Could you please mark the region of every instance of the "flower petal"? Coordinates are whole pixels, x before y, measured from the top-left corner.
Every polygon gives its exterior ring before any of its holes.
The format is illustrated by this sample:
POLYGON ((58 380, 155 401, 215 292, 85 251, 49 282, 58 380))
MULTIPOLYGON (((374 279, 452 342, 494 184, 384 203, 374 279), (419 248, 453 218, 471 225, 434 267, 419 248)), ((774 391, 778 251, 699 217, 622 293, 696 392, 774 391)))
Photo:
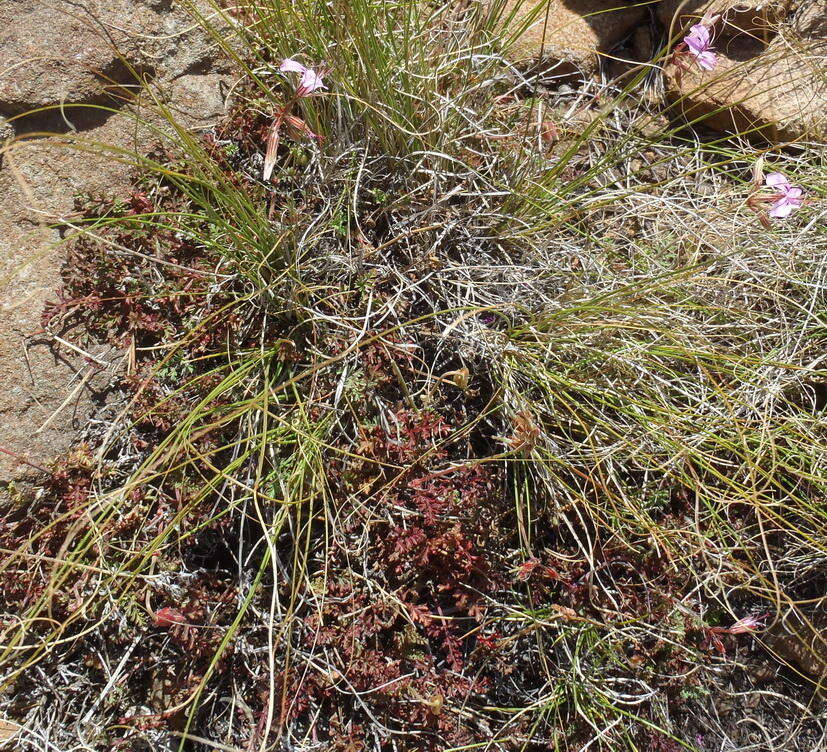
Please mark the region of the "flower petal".
POLYGON ((289 58, 283 60, 279 68, 279 72, 293 72, 303 74, 308 70, 306 67, 297 61, 289 58))
POLYGON ((696 55, 696 61, 701 69, 711 71, 717 66, 717 55, 713 51, 705 50, 696 55))
POLYGON ((299 96, 306 96, 314 92, 319 89, 323 89, 327 88, 322 81, 322 75, 315 70, 311 69, 304 69, 300 83, 299 96))
POLYGON ((787 178, 782 174, 778 172, 774 172, 766 175, 765 182, 765 186, 772 187, 782 188, 786 186, 787 190, 791 187, 787 178))
POLYGON ((703 24, 697 24, 690 27, 690 32, 685 39, 688 45, 690 38, 702 47, 708 47, 711 39, 709 27, 703 24))
POLYGON ((784 218, 789 217, 793 210, 794 205, 782 198, 775 203, 768 213, 770 217, 779 218, 784 218))
POLYGON ((764 626, 764 621, 766 615, 762 616, 747 616, 740 619, 733 623, 731 627, 727 628, 726 632, 730 634, 740 634, 752 632, 764 626))

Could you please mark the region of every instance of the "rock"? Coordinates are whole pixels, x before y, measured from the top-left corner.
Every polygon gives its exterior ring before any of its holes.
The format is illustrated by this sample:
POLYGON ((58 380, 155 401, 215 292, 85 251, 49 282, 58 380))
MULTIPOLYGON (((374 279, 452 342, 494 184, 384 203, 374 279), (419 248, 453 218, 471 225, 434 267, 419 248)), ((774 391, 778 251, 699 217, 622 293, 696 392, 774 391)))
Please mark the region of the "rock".
POLYGON ((11 138, 15 135, 15 131, 14 127, 7 119, 0 115, 0 145, 1 147, 3 142, 11 138))
MULTIPOLYGON (((0 314, 0 381, 0 483, 27 476, 65 450, 85 427, 101 402, 123 355, 103 346, 86 346, 80 332, 62 332, 63 343, 40 331, 44 302, 56 299, 63 257, 60 232, 50 226, 73 212, 73 195, 92 192, 115 197, 128 192, 130 167, 47 139, 6 141, 10 136, 43 130, 82 131, 85 140, 141 152, 150 147, 156 138, 148 129, 138 129, 123 100, 111 99, 112 94, 134 83, 126 62, 154 75, 154 83, 180 121, 190 127, 208 125, 221 115, 230 81, 208 35, 193 28, 193 20, 162 0, 49 0, 0 0, 0 314), (15 118, 21 111, 61 103, 112 103, 114 112, 68 107, 63 111, 15 118)), ((142 118, 152 114, 142 109, 142 118)))
POLYGON ((215 70, 216 46, 206 35, 193 28, 193 20, 181 11, 150 0, 86 0, 82 4, 69 0, 0 0, 0 115, 13 116, 35 108, 66 103, 102 104, 117 103, 136 89, 139 79, 215 70))
POLYGON ((0 750, 5 745, 15 739, 19 735, 22 725, 7 719, 0 718, 0 750))
POLYGON ((765 39, 765 35, 771 34, 776 26, 787 16, 793 0, 696 0, 661 0, 657 10, 658 19, 665 28, 670 28, 674 19, 674 33, 678 32, 684 27, 696 22, 706 14, 722 16, 722 20, 716 26, 719 38, 728 38, 745 33, 753 35, 760 39, 765 39))
POLYGON ((655 51, 655 41, 651 30, 648 25, 639 25, 633 32, 631 44, 632 50, 636 60, 643 61, 648 61, 653 58, 655 51))
MULTIPOLYGON (((111 379, 117 356, 101 346, 91 352, 76 333, 59 332, 64 340, 90 353, 97 361, 87 360, 82 354, 40 332, 44 302, 56 300, 55 291, 60 285, 62 254, 59 231, 48 226, 49 221, 72 212, 72 196, 80 191, 124 193, 128 186, 128 169, 117 163, 44 140, 17 143, 5 154, 0 172, 0 314, 4 323, 0 333, 0 379, 5 387, 0 394, 0 446, 23 459, 0 455, 0 481, 32 474, 34 465, 47 464, 56 454, 67 448, 79 431, 85 428, 101 393, 111 379), (112 362, 112 369, 100 365, 112 362)), ((125 116, 116 116, 85 134, 91 139, 129 147, 129 125, 125 116)))
MULTIPOLYGON (((86 5, 56 1, 55 5, 29 0, 0 0, 0 79, 0 114, 15 115, 33 108, 68 102, 100 103, 106 100, 107 91, 115 95, 120 88, 136 83, 130 66, 142 67, 140 44, 128 39, 120 31, 109 31, 108 26, 95 15, 101 10, 94 1, 86 5)), ((141 11, 147 11, 136 2, 131 13, 125 13, 126 7, 122 2, 122 7, 104 11, 103 17, 112 19, 119 9, 122 17, 137 21, 144 30, 152 25, 141 11)))
POLYGON ((790 614, 771 628, 765 638, 766 643, 772 652, 783 661, 802 671, 812 678, 819 679, 827 676, 827 612, 823 608, 809 614, 806 619, 797 613, 790 614))
POLYGON ((718 131, 733 132, 753 131, 751 137, 775 142, 823 138, 827 132, 827 84, 823 75, 822 60, 827 51, 827 0, 817 0, 805 6, 782 25, 778 35, 767 43, 746 34, 732 39, 726 45, 718 48, 718 64, 714 71, 703 71, 690 62, 689 70, 682 73, 673 65, 666 66, 665 77, 667 96, 672 103, 670 112, 718 131))
POLYGON ((599 53, 608 51, 615 46, 640 23, 648 18, 648 11, 642 6, 618 7, 620 3, 606 3, 599 0, 508 0, 502 19, 507 20, 515 12, 508 26, 516 32, 527 25, 527 29, 518 35, 509 51, 509 56, 517 62, 541 60, 546 67, 555 66, 553 74, 562 78, 587 77, 593 74, 598 66, 599 53))
POLYGON ((191 128, 202 127, 215 122, 226 111, 226 98, 229 88, 227 75, 219 73, 209 73, 207 74, 185 74, 173 80, 170 85, 168 95, 170 107, 177 119, 191 128))

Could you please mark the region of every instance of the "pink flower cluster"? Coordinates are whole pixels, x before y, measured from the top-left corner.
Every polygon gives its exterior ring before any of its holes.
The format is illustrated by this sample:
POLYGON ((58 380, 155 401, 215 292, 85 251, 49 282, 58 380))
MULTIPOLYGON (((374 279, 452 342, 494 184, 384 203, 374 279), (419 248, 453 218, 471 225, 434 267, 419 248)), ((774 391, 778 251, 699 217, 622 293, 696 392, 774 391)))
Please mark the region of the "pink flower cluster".
MULTIPOLYGON (((327 89, 322 77, 328 72, 323 68, 310 68, 291 58, 285 58, 279 66, 279 72, 299 74, 300 78, 294 97, 276 116, 269 137, 264 169, 264 179, 268 180, 274 166, 281 125, 286 124, 296 135, 319 139, 302 120, 288 112, 295 99, 308 97, 320 90, 327 89)), ((774 172, 766 175, 765 186, 775 191, 773 196, 761 196, 754 194, 749 200, 750 206, 761 214, 761 221, 769 226, 767 216, 780 219, 787 218, 805 202, 803 188, 792 185, 782 173, 774 172), (762 202, 773 203, 766 215, 759 207, 762 202)), ((687 70, 680 59, 687 54, 693 58, 700 69, 710 71, 717 66, 717 57, 712 45, 712 26, 720 16, 705 16, 699 23, 692 26, 675 53, 675 62, 681 69, 687 70)), ((760 166, 757 165, 756 185, 760 184, 760 166)))

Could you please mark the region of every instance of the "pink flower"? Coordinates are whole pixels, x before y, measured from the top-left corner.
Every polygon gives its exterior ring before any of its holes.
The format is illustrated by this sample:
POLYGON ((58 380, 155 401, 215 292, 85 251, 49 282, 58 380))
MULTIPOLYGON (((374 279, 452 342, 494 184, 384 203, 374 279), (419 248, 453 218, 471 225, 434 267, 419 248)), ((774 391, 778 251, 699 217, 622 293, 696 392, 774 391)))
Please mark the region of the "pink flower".
POLYGON ((732 624, 729 628, 722 630, 730 634, 739 634, 752 632, 764 626, 764 621, 766 615, 762 616, 750 616, 744 617, 732 624))
POLYGON ((775 201, 768 213, 770 217, 779 218, 786 218, 803 204, 803 189, 792 185, 783 174, 775 172, 767 175, 765 179, 765 185, 776 190, 775 201))
POLYGON ((299 73, 301 77, 296 93, 296 97, 305 97, 309 96, 318 90, 327 88, 322 79, 325 71, 307 67, 292 59, 288 58, 283 60, 279 68, 280 72, 286 72, 299 73))
POLYGON ((684 37, 683 41, 686 45, 690 54, 694 57, 698 65, 701 69, 710 71, 714 69, 717 63, 717 56, 712 47, 711 38, 711 32, 709 27, 703 24, 696 24, 690 28, 690 33, 684 37))

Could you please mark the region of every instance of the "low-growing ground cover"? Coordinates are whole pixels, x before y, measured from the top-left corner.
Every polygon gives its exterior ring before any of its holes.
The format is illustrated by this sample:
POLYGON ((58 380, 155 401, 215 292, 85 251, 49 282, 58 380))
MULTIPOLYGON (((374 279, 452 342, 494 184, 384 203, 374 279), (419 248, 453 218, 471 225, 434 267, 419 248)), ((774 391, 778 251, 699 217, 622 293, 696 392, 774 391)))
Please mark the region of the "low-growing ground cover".
POLYGON ((581 90, 551 86, 540 71, 510 67, 497 22, 479 9, 356 0, 348 3, 272 3, 232 9, 232 35, 218 37, 241 70, 233 108, 219 128, 201 135, 160 129, 158 151, 136 159, 135 189, 128 197, 85 197, 66 229, 68 256, 60 298, 43 314, 46 328, 83 322, 90 336, 115 342, 127 354, 116 395, 79 448, 57 463, 33 498, 11 497, 2 511, 3 711, 25 728, 15 741, 23 749, 649 750, 816 749, 826 733, 815 677, 774 657, 771 629, 790 613, 814 621, 825 591, 823 154, 816 143, 778 149, 706 134, 664 119, 650 102, 658 84, 649 67, 581 90), (768 215, 779 200, 777 172, 806 196, 787 218, 768 215))

